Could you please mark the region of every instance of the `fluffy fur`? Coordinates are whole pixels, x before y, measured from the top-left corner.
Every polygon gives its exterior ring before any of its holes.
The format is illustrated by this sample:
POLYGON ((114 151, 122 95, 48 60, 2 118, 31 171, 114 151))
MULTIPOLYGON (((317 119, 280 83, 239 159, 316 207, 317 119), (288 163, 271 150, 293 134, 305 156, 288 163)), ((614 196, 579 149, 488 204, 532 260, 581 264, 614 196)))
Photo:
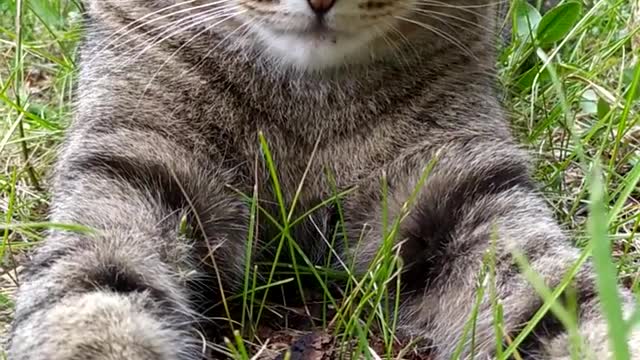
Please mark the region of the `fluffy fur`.
MULTIPOLYGON (((381 243, 381 177, 389 182, 389 215, 397 215, 425 167, 436 154, 438 159, 411 212, 401 225, 402 257, 407 265, 400 317, 402 332, 427 338, 436 359, 449 359, 473 305, 481 262, 493 234, 497 234, 497 292, 504 309, 504 330, 514 337, 543 303, 512 261, 512 250, 521 250, 550 286, 555 286, 578 255, 554 220, 528 177, 528 157, 514 142, 493 88, 493 34, 495 10, 484 0, 338 0, 324 15, 314 14, 305 0, 194 0, 183 2, 164 0, 87 0, 87 26, 74 122, 56 168, 51 221, 81 224, 98 230, 90 235, 53 230, 33 258, 20 291, 9 353, 12 360, 131 359, 201 359, 200 300, 216 291, 218 282, 231 289, 242 278, 249 210, 234 188, 250 194, 256 182, 265 206, 275 201, 271 180, 258 151, 257 133, 264 132, 277 165, 285 200, 291 203, 315 145, 319 144, 299 200, 300 214, 332 195, 332 186, 324 174, 333 173, 339 189, 358 188, 343 200, 348 236, 356 242, 365 228, 362 244, 342 249, 355 255, 357 267, 364 270, 381 243), (185 235, 178 231, 184 218, 195 231, 185 235)), ((605 323, 600 315, 590 269, 588 265, 576 276, 580 325, 595 359, 609 358, 605 323)), ((532 358, 568 358, 569 341, 551 314, 540 325, 521 353, 532 358)), ((481 306, 476 333, 476 358, 492 357, 495 343, 490 305, 481 306)), ((312 259, 322 259, 328 251, 317 233, 300 225, 298 241, 312 259)), ((316 223, 332 225, 331 208, 313 214, 316 223)), ((640 354, 638 333, 631 340, 636 358, 640 354)), ((630 307, 630 295, 621 290, 630 307)))

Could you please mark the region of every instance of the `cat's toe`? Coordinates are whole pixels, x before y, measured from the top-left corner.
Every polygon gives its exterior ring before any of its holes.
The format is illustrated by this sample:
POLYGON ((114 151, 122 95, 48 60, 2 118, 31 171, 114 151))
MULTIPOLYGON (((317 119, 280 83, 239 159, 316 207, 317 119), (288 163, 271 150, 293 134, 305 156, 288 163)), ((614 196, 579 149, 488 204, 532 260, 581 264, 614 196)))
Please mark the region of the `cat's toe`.
POLYGON ((144 294, 132 295, 124 295, 107 292, 96 291, 92 293, 69 297, 48 309, 41 309, 16 325, 9 351, 9 358, 15 360, 124 360, 196 359, 195 353, 184 340, 185 336, 171 324, 159 319, 144 308, 144 300, 139 298, 144 294))

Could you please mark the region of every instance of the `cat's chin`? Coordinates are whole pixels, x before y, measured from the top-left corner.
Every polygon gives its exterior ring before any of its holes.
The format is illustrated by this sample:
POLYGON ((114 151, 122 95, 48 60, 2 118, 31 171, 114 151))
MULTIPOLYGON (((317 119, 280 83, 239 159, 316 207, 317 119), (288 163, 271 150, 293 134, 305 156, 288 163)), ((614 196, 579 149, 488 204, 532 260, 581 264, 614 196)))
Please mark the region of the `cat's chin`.
POLYGON ((302 71, 310 71, 314 72, 338 68, 346 65, 361 64, 370 60, 371 56, 370 42, 372 36, 365 34, 351 34, 328 31, 318 32, 314 31, 302 32, 285 32, 267 29, 262 29, 258 33, 265 47, 265 53, 272 58, 280 65, 289 66, 302 71))

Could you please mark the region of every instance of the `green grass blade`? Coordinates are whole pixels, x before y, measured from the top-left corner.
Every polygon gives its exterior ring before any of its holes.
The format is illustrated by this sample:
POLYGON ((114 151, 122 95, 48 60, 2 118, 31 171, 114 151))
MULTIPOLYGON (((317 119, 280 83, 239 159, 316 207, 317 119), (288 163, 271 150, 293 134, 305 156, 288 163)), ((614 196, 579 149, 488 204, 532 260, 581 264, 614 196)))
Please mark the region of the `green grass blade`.
POLYGON ((616 266, 614 265, 611 253, 611 243, 608 237, 608 217, 605 207, 605 195, 599 170, 597 166, 591 178, 591 196, 589 224, 588 228, 593 246, 593 261, 596 274, 596 283, 602 310, 607 321, 611 349, 616 360, 630 360, 630 354, 627 342, 626 326, 623 319, 622 308, 618 287, 616 266))

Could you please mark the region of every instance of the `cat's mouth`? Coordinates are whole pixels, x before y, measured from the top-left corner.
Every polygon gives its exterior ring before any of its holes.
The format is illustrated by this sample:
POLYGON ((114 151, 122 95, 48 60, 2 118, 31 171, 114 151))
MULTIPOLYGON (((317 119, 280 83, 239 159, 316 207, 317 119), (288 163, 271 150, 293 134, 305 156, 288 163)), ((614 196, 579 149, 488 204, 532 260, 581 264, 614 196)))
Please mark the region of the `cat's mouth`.
POLYGON ((322 22, 318 22, 308 27, 299 29, 273 29, 274 34, 281 36, 291 36, 299 38, 299 39, 317 42, 330 42, 335 44, 339 38, 345 39, 351 35, 347 32, 331 28, 322 22))
POLYGON ((366 60, 370 53, 368 45, 377 35, 375 31, 352 26, 332 19, 326 19, 305 17, 289 22, 284 26, 278 23, 263 23, 256 32, 265 46, 268 54, 276 58, 279 64, 288 63, 299 69, 317 71, 333 68, 366 60))

